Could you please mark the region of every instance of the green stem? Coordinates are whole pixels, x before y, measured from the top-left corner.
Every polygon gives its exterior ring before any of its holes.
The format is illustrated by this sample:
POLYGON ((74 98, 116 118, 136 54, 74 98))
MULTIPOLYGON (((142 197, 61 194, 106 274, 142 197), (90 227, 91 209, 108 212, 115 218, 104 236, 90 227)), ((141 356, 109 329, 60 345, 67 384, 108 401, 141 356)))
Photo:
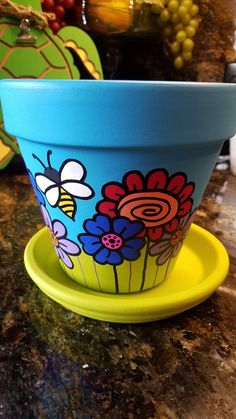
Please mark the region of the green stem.
POLYGON ((82 266, 79 256, 78 257, 78 261, 81 271, 85 284, 86 287, 88 287, 88 286, 84 272, 82 266))
POLYGON ((165 274, 164 278, 164 282, 165 281, 168 271, 169 267, 172 257, 170 257, 168 262, 165 274))
POLYGON ((144 263, 142 275, 142 281, 140 289, 140 291, 142 291, 145 283, 146 272, 148 256, 149 252, 149 247, 150 241, 151 240, 147 239, 146 250, 144 259, 144 263))
POLYGON ((153 283, 153 288, 155 286, 157 278, 158 271, 159 269, 159 265, 157 265, 155 276, 153 283))
POLYGON ((94 269, 98 284, 100 291, 102 291, 102 289, 100 283, 98 274, 96 266, 96 262, 93 260, 94 269))
POLYGON ((118 277, 117 268, 115 264, 113 267, 113 268, 115 283, 116 294, 119 294, 119 288, 118 277))
POLYGON ((132 268, 131 261, 129 267, 130 267, 129 272, 129 293, 131 289, 131 285, 132 273, 132 268))

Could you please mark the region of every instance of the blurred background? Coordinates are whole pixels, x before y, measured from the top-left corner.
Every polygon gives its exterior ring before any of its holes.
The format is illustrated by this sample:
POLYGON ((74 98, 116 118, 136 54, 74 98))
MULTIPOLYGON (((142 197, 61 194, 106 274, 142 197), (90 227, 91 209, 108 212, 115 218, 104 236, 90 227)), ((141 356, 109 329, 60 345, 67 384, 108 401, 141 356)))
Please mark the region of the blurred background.
POLYGON ((219 82, 224 81, 225 64, 236 60, 235 46, 235 32, 236 0, 228 0, 109 0, 42 0, 42 10, 54 12, 57 20, 50 23, 53 32, 57 33, 60 28, 66 25, 75 25, 87 31, 94 40, 99 50, 104 70, 105 78, 153 80, 185 80, 219 82))

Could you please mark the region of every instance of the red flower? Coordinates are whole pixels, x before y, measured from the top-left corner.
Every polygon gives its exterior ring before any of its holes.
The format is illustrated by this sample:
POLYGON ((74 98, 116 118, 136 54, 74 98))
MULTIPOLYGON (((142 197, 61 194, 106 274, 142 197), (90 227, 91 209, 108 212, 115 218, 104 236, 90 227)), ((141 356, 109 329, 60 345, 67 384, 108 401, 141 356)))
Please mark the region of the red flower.
POLYGON ((165 231, 170 232, 174 231, 178 226, 180 218, 184 216, 192 209, 193 201, 191 197, 194 190, 194 182, 187 182, 187 176, 183 173, 177 173, 169 177, 168 172, 164 169, 156 169, 144 176, 138 171, 131 171, 124 175, 122 183, 116 182, 111 182, 104 185, 102 192, 104 199, 97 204, 97 209, 99 213, 105 214, 112 218, 119 216, 123 216, 132 220, 141 221, 145 224, 144 236, 146 233, 152 241, 156 241, 161 238, 165 231))

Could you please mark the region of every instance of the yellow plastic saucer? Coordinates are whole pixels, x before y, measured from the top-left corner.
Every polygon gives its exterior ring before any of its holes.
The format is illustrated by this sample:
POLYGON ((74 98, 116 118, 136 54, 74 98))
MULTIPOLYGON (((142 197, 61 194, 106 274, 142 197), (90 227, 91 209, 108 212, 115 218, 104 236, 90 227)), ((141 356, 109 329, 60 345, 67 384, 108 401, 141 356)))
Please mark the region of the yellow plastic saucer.
POLYGON ((226 251, 222 243, 206 230, 196 225, 192 224, 174 269, 169 278, 160 285, 149 290, 137 293, 117 295, 97 292, 81 286, 68 277, 61 267, 54 250, 46 227, 34 235, 26 246, 24 258, 26 268, 30 276, 43 292, 57 302, 73 311, 85 316, 101 320, 114 322, 129 323, 147 322, 170 317, 193 307, 197 305, 209 297, 223 281, 227 274, 229 266, 229 259, 226 251))

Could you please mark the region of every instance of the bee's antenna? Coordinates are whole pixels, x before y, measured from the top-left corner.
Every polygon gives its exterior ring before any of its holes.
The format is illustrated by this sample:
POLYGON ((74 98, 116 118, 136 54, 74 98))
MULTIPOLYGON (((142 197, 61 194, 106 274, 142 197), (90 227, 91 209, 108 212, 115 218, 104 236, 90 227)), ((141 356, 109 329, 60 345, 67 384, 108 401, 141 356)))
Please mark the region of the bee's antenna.
POLYGON ((52 153, 52 151, 50 150, 48 150, 47 155, 47 159, 49 168, 51 168, 50 157, 50 156, 52 153))
POLYGON ((32 154, 33 158, 39 161, 44 168, 46 169, 46 167, 44 163, 43 163, 39 157, 37 157, 33 152, 32 154))

